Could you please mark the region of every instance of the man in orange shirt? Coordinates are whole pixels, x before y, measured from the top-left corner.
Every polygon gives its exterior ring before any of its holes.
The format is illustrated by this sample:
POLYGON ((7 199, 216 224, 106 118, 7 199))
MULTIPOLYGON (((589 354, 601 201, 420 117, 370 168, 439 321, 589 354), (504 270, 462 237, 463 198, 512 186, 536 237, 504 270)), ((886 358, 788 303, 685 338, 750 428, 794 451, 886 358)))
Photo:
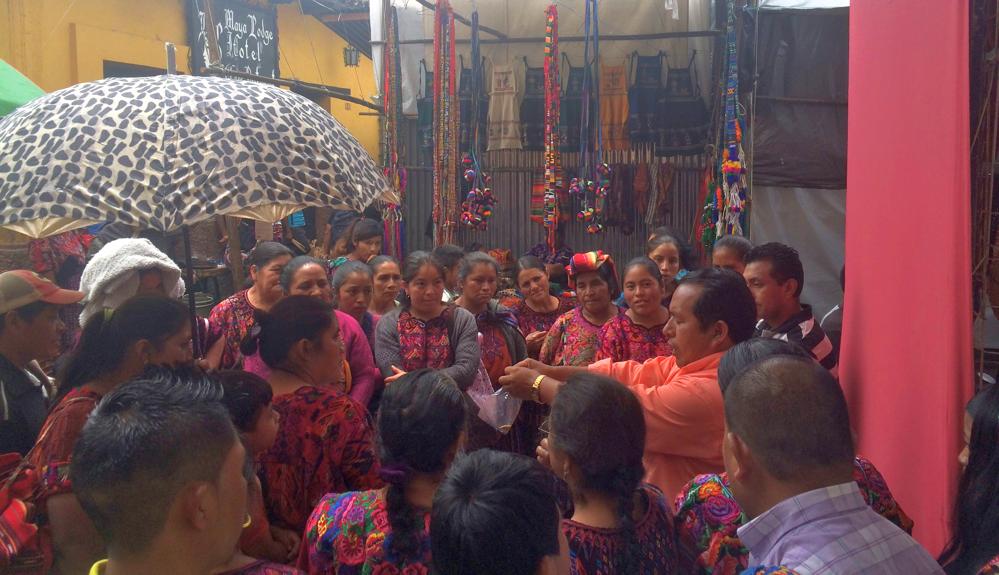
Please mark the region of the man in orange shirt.
POLYGON ((603 360, 586 367, 553 367, 529 359, 509 368, 499 382, 514 396, 550 405, 564 381, 573 374, 588 370, 615 378, 633 391, 642 404, 647 426, 645 452, 646 480, 661 489, 671 499, 696 474, 722 472, 721 446, 724 432, 723 400, 717 379, 717 368, 722 354, 734 345, 752 337, 757 319, 753 297, 741 276, 729 270, 705 269, 690 274, 681 281, 670 302, 670 319, 664 330, 674 353, 671 357, 655 357, 644 362, 603 360))

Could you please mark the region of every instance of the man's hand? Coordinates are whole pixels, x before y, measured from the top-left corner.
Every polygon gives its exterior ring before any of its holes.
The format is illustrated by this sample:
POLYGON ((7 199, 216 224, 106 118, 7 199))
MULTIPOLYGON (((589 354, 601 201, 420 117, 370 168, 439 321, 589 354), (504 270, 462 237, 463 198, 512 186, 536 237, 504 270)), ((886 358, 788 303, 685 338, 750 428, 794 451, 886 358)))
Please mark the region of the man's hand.
POLYGON ((525 365, 529 362, 536 362, 536 360, 527 359, 521 362, 516 365, 505 368, 505 374, 499 378, 499 382, 509 394, 523 400, 533 400, 533 392, 532 388, 535 380, 542 373, 525 365))

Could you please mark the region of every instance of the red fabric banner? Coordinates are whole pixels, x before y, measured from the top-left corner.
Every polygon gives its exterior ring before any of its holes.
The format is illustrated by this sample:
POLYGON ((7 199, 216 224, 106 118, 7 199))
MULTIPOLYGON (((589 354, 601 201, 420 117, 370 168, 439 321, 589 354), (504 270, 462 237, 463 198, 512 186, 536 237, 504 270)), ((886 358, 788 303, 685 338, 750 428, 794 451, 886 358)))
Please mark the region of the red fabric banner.
POLYGON ((962 412, 973 385, 971 319, 968 22, 968 3, 931 0, 853 2, 850 8, 849 130, 846 235, 847 278, 841 375, 859 440, 858 452, 870 458, 886 478, 895 497, 915 521, 915 537, 936 555, 948 538, 951 509, 959 475, 957 457, 961 447, 962 412))

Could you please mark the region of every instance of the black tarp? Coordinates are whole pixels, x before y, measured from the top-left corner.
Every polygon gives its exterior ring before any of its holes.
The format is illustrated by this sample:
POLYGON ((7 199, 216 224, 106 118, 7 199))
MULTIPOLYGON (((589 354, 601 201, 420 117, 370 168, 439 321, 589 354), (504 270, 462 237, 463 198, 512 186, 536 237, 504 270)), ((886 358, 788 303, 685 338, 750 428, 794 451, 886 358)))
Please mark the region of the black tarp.
POLYGON ((837 189, 846 188, 847 117, 849 9, 827 10, 747 10, 743 12, 740 58, 740 91, 748 108, 753 83, 754 57, 759 58, 754 70, 757 74, 755 119, 751 131, 753 142, 753 185, 837 189))

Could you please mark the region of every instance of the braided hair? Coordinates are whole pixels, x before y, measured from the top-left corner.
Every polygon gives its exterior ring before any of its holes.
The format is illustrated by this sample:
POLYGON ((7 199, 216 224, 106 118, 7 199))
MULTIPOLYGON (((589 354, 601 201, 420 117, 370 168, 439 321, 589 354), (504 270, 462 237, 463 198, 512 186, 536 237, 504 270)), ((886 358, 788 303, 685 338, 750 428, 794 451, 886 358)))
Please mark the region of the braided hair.
POLYGON ((635 496, 645 472, 642 460, 645 441, 645 424, 641 406, 632 392, 612 379, 594 374, 586 373, 571 376, 552 404, 550 421, 552 449, 569 458, 580 470, 579 484, 570 488, 595 491, 615 497, 618 503, 619 530, 625 543, 623 552, 614 558, 613 573, 636 573, 641 571, 641 551, 637 538, 633 516, 635 496))
POLYGON ((381 400, 377 422, 381 464, 381 475, 388 485, 386 492, 386 508, 393 535, 389 544, 391 551, 401 558, 416 558, 420 552, 420 535, 424 526, 417 512, 405 499, 405 486, 415 473, 431 474, 443 473, 449 465, 454 447, 464 429, 466 415, 463 395, 453 380, 441 372, 427 369, 412 371, 386 388, 381 400))

